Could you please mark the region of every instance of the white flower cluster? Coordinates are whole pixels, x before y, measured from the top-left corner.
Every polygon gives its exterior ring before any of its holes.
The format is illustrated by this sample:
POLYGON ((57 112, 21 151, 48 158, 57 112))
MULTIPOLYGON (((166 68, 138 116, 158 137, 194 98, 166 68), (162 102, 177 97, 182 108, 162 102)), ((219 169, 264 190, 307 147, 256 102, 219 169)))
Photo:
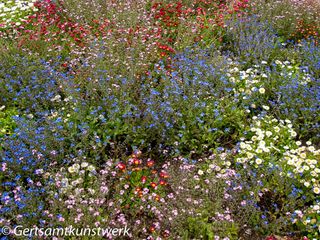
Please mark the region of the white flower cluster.
MULTIPOLYGON (((255 86, 259 85, 261 79, 259 75, 259 70, 257 69, 258 65, 254 65, 254 68, 249 68, 245 70, 240 70, 237 66, 233 68, 230 68, 228 75, 231 82, 236 83, 237 87, 232 90, 236 93, 244 93, 248 95, 251 95, 253 91, 254 91, 258 88, 255 86)), ((263 77, 267 79, 267 75, 264 74, 263 77)), ((265 88, 260 87, 262 92, 264 93, 263 89, 265 88)))
POLYGON ((21 22, 27 19, 27 16, 31 14, 33 11, 37 11, 39 10, 34 7, 34 3, 38 0, 17 0, 13 1, 7 1, 3 3, 0 2, 0 29, 3 28, 7 28, 11 23, 15 23, 16 27, 17 26, 21 25, 21 22))
POLYGON ((290 140, 298 134, 292 129, 292 125, 290 120, 279 120, 266 116, 262 118, 255 116, 253 117, 254 123, 250 130, 251 135, 251 139, 247 140, 243 139, 240 143, 239 157, 235 160, 239 163, 243 163, 256 164, 256 167, 264 162, 263 158, 270 156, 270 152, 275 153, 282 153, 288 148, 287 144, 290 140))
POLYGON ((309 140, 305 145, 300 141, 296 141, 297 134, 294 130, 290 120, 278 120, 267 115, 261 116, 253 117, 253 123, 251 127, 248 131, 245 137, 241 139, 239 146, 238 155, 235 160, 246 168, 253 167, 263 171, 267 168, 281 169, 282 171, 278 173, 281 177, 289 179, 293 181, 295 186, 303 191, 303 195, 308 197, 314 204, 306 209, 297 209, 294 213, 293 223, 302 223, 311 231, 320 230, 318 217, 320 212, 320 149, 315 148, 309 140))
MULTIPOLYGON (((245 99, 253 93, 258 91, 260 94, 264 94, 266 90, 265 89, 266 79, 272 79, 272 72, 267 69, 268 64, 266 61, 262 61, 260 65, 253 65, 252 67, 245 70, 239 70, 240 66, 233 62, 229 62, 230 66, 228 74, 230 81, 236 84, 236 86, 233 90, 236 94, 240 94, 244 95, 242 99, 245 99)), ((311 81, 311 75, 300 69, 298 65, 294 65, 294 60, 292 63, 288 61, 283 62, 276 59, 273 65, 279 70, 279 75, 285 77, 289 78, 298 77, 300 84, 304 85, 311 81)))
POLYGON ((243 139, 240 143, 239 157, 235 158, 238 163, 247 164, 255 166, 256 168, 263 164, 263 165, 271 167, 275 165, 281 165, 281 167, 287 171, 282 173, 280 175, 297 179, 305 188, 312 190, 314 194, 320 194, 320 149, 317 151, 310 141, 306 142, 307 146, 302 146, 301 141, 294 141, 294 139, 297 135, 293 128, 290 120, 278 120, 269 116, 262 117, 253 117, 254 123, 249 132, 250 140, 243 139))
POLYGON ((92 165, 90 165, 86 162, 82 162, 81 165, 76 163, 69 167, 68 170, 69 173, 80 173, 84 174, 84 171, 87 170, 91 172, 94 172, 95 171, 95 167, 92 165))
POLYGON ((317 203, 309 208, 313 209, 311 210, 314 212, 320 215, 320 203, 317 203))
POLYGON ((95 173, 96 170, 94 166, 86 162, 82 162, 81 164, 75 163, 66 170, 65 168, 61 168, 60 170, 61 171, 56 174, 55 179, 55 183, 59 188, 60 193, 65 193, 75 188, 76 191, 79 186, 81 188, 85 178, 88 180, 85 176, 89 176, 91 180, 95 179, 96 174, 95 173))
POLYGON ((301 146, 300 148, 294 149, 289 150, 284 153, 284 157, 283 159, 287 164, 293 168, 293 172, 296 177, 299 176, 299 181, 306 187, 312 189, 315 194, 320 194, 320 149, 316 150, 313 146, 301 146))

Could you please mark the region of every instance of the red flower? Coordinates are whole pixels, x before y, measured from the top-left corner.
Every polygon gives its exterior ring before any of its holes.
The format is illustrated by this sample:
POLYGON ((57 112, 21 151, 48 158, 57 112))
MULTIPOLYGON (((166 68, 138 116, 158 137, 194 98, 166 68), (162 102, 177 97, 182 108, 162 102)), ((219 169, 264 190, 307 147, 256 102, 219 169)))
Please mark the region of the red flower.
POLYGON ((161 180, 160 179, 159 184, 163 186, 168 184, 163 180, 161 180))
POLYGON ((147 179, 147 177, 146 176, 142 176, 141 179, 142 182, 144 183, 147 179))
POLYGON ((139 165, 141 162, 141 160, 136 158, 134 158, 133 162, 135 165, 139 165))
POLYGON ((160 200, 160 196, 158 195, 156 195, 155 198, 156 201, 159 201, 160 200))
POLYGON ((159 175, 160 177, 164 178, 168 178, 169 177, 167 173, 163 171, 161 171, 159 175))
POLYGON ((118 167, 120 170, 125 170, 126 169, 126 165, 122 163, 120 163, 119 162, 118 167))
POLYGON ((155 230, 155 227, 153 226, 152 225, 149 229, 149 230, 152 234, 155 230))
POLYGON ((151 187, 155 188, 157 185, 156 183, 152 182, 150 184, 151 187))
POLYGON ((165 52, 161 52, 160 55, 162 57, 166 56, 166 53, 165 52))
POLYGON ((153 160, 149 160, 148 162, 147 160, 147 165, 148 167, 152 167, 154 165, 154 161, 153 160))

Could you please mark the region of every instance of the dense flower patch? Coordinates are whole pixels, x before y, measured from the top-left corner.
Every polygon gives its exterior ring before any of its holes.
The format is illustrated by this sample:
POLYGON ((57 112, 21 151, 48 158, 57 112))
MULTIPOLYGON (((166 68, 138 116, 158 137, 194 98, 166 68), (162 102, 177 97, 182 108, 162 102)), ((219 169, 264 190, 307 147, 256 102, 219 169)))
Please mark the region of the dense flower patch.
MULTIPOLYGON (((46 0, 42 1, 6 1, 0 4, 0 225, 1 240, 19 238, 14 231, 17 226, 25 228, 35 227, 65 229, 71 226, 78 229, 109 228, 129 229, 128 233, 118 237, 106 231, 102 236, 73 235, 74 239, 221 239, 320 239, 320 90, 319 3, 315 1, 276 1, 272 3, 258 0, 214 1, 195 0, 167 1, 97 1, 46 0)), ((37 236, 33 231, 20 239, 65 239, 66 236, 37 236)))
POLYGON ((0 24, 1 30, 10 27, 11 25, 16 26, 22 25, 21 24, 21 22, 26 21, 26 20, 31 13, 38 10, 34 3, 37 1, 5 1, 0 4, 0 12, 1 20, 0 24))

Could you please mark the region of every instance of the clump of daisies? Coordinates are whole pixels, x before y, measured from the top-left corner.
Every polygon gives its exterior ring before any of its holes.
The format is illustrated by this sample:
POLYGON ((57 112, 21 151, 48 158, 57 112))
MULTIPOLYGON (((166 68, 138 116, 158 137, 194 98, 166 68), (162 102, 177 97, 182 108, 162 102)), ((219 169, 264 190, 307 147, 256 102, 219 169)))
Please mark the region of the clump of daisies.
POLYGON ((305 71, 294 61, 284 61, 276 60, 272 62, 263 61, 259 64, 253 65, 252 67, 245 69, 241 69, 241 65, 239 63, 231 62, 228 74, 229 80, 236 84, 233 90, 236 94, 240 94, 245 100, 250 96, 256 92, 259 94, 265 94, 268 88, 269 80, 273 78, 275 73, 279 75, 288 79, 297 78, 300 85, 305 85, 312 81, 312 77, 309 73, 305 71))
POLYGON ((38 10, 34 5, 34 3, 38 0, 17 0, 15 1, 5 1, 0 3, 0 29, 4 29, 8 28, 12 26, 18 26, 22 24, 33 11, 37 11, 38 10))
POLYGON ((269 212, 273 211, 274 215, 270 214, 269 218, 265 215, 261 215, 268 220, 280 213, 280 209, 284 207, 281 198, 292 199, 292 203, 286 205, 286 215, 290 217, 290 211, 295 224, 301 224, 306 226, 305 228, 314 231, 316 227, 317 219, 312 217, 315 210, 320 200, 320 183, 319 179, 320 169, 320 150, 315 148, 310 141, 302 143, 290 120, 279 120, 267 114, 252 117, 253 123, 239 143, 238 146, 238 153, 235 159, 235 163, 256 185, 256 190, 255 195, 258 200, 258 207, 269 212), (312 204, 316 204, 314 208, 308 207, 312 204), (301 213, 296 219, 297 212, 301 213), (309 217, 304 217, 304 212, 309 217))
MULTIPOLYGON (((297 134, 292 127, 291 121, 287 119, 285 120, 278 120, 269 116, 255 116, 251 119, 255 122, 248 131, 246 136, 241 139, 242 140, 239 144, 240 150, 236 162, 241 163, 247 163, 256 167, 263 165, 268 165, 273 163, 277 164, 281 158, 281 155, 288 149, 294 145, 293 138, 297 137, 297 134), (270 160, 270 155, 279 156, 271 162, 270 160)), ((264 108, 268 109, 268 106, 264 106, 264 108)))
POLYGON ((239 145, 240 148, 238 157, 236 158, 236 162, 242 164, 248 164, 253 166, 256 168, 263 166, 270 167, 279 166, 287 171, 280 174, 291 178, 298 179, 303 186, 313 191, 314 194, 320 194, 320 185, 319 181, 320 167, 320 163, 319 158, 320 154, 320 150, 315 148, 310 141, 306 141, 306 146, 302 146, 301 141, 294 141, 298 137, 290 120, 278 120, 267 115, 265 116, 253 116, 254 123, 247 134, 247 138, 243 138, 239 145))

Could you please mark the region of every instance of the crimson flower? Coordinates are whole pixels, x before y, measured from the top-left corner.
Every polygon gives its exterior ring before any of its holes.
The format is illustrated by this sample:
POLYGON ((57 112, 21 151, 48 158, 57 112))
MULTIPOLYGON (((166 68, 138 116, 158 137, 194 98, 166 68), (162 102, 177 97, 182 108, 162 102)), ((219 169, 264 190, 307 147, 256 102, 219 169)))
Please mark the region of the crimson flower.
POLYGON ((168 184, 163 180, 161 180, 160 179, 159 184, 163 186, 168 184))
POLYGON ((147 179, 147 177, 146 176, 142 176, 141 179, 142 182, 144 183, 147 179))
POLYGON ((141 160, 137 158, 134 158, 133 162, 135 165, 139 165, 141 162, 141 160))
POLYGON ((152 160, 148 160, 147 162, 147 166, 150 167, 152 167, 154 165, 154 161, 152 160))
POLYGON ((118 167, 120 170, 125 170, 126 169, 126 165, 122 163, 120 163, 119 162, 118 167))
POLYGON ((169 176, 166 172, 162 171, 161 171, 159 175, 160 177, 164 178, 168 178, 169 176))

